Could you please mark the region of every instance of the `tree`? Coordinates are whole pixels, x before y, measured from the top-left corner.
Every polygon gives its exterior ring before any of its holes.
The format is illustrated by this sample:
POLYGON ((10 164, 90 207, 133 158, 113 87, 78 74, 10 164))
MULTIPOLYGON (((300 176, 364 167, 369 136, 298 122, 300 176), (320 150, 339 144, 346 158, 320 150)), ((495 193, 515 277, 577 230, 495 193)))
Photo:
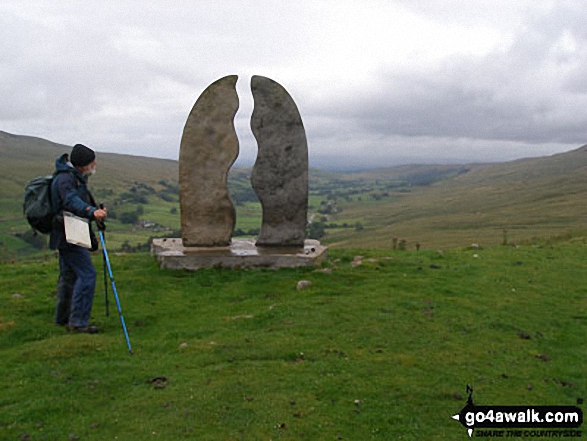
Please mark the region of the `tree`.
POLYGON ((325 224, 322 222, 313 222, 308 225, 307 234, 308 239, 313 239, 317 240, 325 236, 326 232, 325 231, 325 224))
POLYGON ((132 212, 125 212, 120 214, 119 217, 120 222, 126 224, 135 224, 139 219, 139 214, 136 210, 132 212))

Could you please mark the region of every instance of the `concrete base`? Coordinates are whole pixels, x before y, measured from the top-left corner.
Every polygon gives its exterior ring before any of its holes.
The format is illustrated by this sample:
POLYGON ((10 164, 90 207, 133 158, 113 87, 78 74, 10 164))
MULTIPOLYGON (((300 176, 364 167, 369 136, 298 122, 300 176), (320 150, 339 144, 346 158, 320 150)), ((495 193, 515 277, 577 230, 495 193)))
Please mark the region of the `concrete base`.
POLYGON ((272 269, 302 267, 312 267, 321 263, 327 257, 327 247, 321 245, 319 241, 313 240, 306 240, 303 248, 293 247, 255 247, 255 240, 249 239, 233 239, 230 247, 184 247, 180 238, 171 238, 167 239, 154 239, 150 253, 156 257, 161 268, 196 270, 206 268, 218 267, 238 269, 245 268, 268 268, 272 269))

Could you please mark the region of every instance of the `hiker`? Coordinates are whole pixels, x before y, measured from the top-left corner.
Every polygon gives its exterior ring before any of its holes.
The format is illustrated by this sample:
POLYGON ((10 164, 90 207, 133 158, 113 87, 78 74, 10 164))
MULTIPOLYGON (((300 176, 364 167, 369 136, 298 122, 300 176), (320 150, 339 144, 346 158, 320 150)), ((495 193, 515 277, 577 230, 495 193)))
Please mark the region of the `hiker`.
MULTIPOLYGON (((67 211, 77 216, 91 220, 103 221, 107 215, 107 210, 98 208, 87 186, 88 177, 95 173, 96 159, 95 151, 81 144, 75 144, 70 155, 64 154, 55 161, 56 174, 51 187, 51 197, 53 208, 58 214, 53 224, 49 244, 51 249, 59 250, 59 263, 60 273, 57 288, 57 296, 55 316, 55 324, 62 326, 66 326, 68 330, 83 333, 97 333, 99 329, 89 324, 95 288, 96 274, 88 249, 77 245, 71 244, 66 241, 62 211, 67 211)), ((98 246, 97 240, 90 226, 93 252, 98 246)))

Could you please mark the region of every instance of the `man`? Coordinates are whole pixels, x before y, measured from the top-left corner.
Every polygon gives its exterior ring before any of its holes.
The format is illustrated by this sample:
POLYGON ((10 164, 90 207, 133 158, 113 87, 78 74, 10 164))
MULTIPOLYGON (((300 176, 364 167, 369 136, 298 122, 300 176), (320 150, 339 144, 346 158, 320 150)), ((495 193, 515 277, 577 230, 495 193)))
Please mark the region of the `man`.
MULTIPOLYGON (((99 209, 87 187, 87 179, 95 173, 96 159, 95 151, 81 144, 76 144, 73 148, 69 157, 66 153, 55 161, 55 177, 52 184, 51 193, 53 208, 58 213, 50 237, 50 248, 59 250, 59 260, 60 274, 57 289, 57 295, 55 321, 57 325, 66 326, 68 330, 81 333, 97 333, 98 329, 94 326, 90 326, 89 322, 95 289, 96 272, 91 259, 89 250, 81 246, 70 244, 66 241, 62 211, 67 211, 77 216, 91 220, 103 221, 107 215, 106 209, 99 209)), ((93 249, 97 249, 97 242, 91 230, 93 249)))

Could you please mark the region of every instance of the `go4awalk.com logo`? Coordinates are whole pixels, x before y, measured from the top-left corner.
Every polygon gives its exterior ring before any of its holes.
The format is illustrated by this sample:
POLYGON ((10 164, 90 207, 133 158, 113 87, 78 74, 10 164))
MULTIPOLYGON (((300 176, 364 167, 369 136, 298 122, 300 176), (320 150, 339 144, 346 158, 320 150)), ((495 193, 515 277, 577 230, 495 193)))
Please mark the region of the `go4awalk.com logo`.
MULTIPOLYGON (((467 404, 460 412, 452 416, 454 420, 459 421, 467 430, 469 437, 488 437, 497 438, 501 437, 566 438, 579 438, 583 435, 579 429, 583 422, 583 412, 579 407, 573 406, 479 406, 474 404, 472 396, 473 391, 471 387, 467 386, 468 397, 467 404)), ((582 399, 577 401, 582 404, 582 399)))

